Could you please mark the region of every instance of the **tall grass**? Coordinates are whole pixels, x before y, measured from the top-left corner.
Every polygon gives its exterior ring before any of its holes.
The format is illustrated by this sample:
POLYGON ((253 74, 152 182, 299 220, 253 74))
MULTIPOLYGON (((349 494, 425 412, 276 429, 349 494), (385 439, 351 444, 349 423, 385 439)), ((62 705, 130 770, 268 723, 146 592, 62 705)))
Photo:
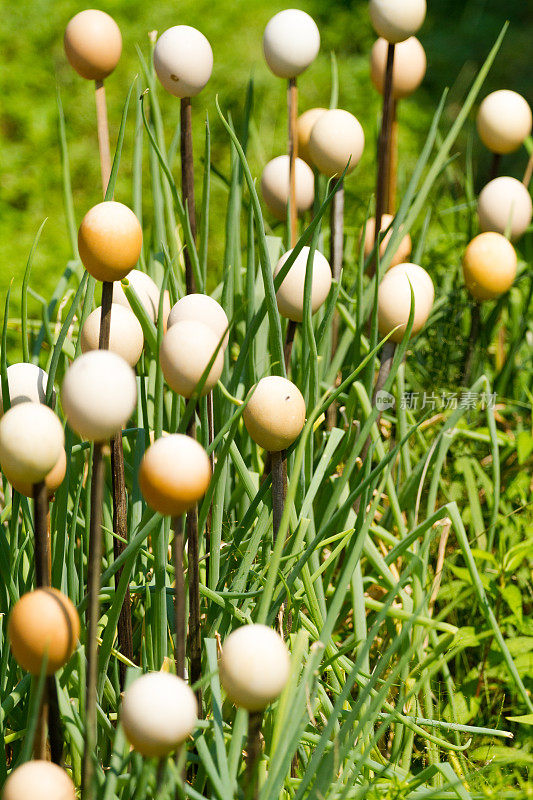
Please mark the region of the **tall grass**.
MULTIPOLYGON (((125 292, 145 332, 145 350, 137 369, 139 408, 123 436, 127 487, 129 541, 114 560, 110 469, 106 475, 99 659, 97 776, 100 798, 122 800, 181 796, 227 800, 243 796, 246 711, 236 711, 220 688, 217 666, 218 645, 234 627, 255 620, 275 626, 283 605, 292 660, 291 679, 281 698, 265 712, 260 798, 469 798, 490 796, 523 797, 527 766, 533 758, 527 732, 532 719, 531 536, 529 468, 533 451, 531 420, 531 366, 527 322, 533 283, 524 262, 513 289, 485 311, 471 391, 479 400, 444 409, 408 407, 404 392, 461 392, 459 365, 467 344, 466 296, 460 280, 460 251, 473 228, 471 175, 452 174, 452 149, 502 41, 503 30, 450 129, 442 131, 443 98, 402 199, 389 249, 380 263, 380 275, 388 267, 401 224, 414 235, 417 259, 433 275, 438 297, 426 330, 411 342, 405 337, 384 387, 397 401, 380 421, 370 398, 380 350, 376 322, 376 278, 368 279, 357 236, 348 225, 342 285, 334 286, 326 307, 311 319, 307 280, 305 321, 297 333, 289 372, 307 400, 307 424, 288 454, 288 492, 279 533, 273 543, 270 477, 265 471, 265 455, 248 437, 242 419, 246 392, 263 374, 284 374, 283 343, 285 323, 277 311, 274 292, 304 244, 328 250, 327 210, 337 184, 321 185, 315 215, 304 223, 296 250, 275 280, 271 271, 285 243, 269 229, 245 155, 252 122, 253 83, 249 85, 241 119, 231 120, 221 98, 213 110, 226 128, 232 173, 220 176, 210 158, 210 126, 206 120, 203 165, 198 164, 200 237, 196 250, 175 179, 176 132, 163 117, 148 55, 140 53, 140 75, 125 104, 112 177, 114 187, 124 135, 134 136, 130 197, 121 196, 141 218, 146 239, 140 266, 176 299, 184 293, 183 242, 192 250, 196 281, 202 290, 215 270, 209 251, 210 183, 222 180, 227 190, 225 264, 214 293, 232 319, 224 372, 214 392, 215 439, 208 449, 217 459, 211 485, 199 511, 203 657, 203 717, 182 754, 189 780, 172 758, 159 767, 130 750, 120 724, 120 691, 116 625, 128 586, 132 597, 135 663, 127 662, 129 682, 142 670, 172 669, 173 565, 169 557, 169 524, 146 507, 135 476, 151 432, 183 430, 191 410, 164 385, 157 357, 163 324, 155 328, 126 280, 125 292), (421 217, 428 206, 443 235, 429 242, 421 217), (335 305, 340 315, 339 347, 331 359, 329 331, 335 305), (494 357, 502 318, 507 334, 505 359, 494 357), (326 429, 326 411, 333 402, 339 406, 336 428, 326 429), (210 551, 202 536, 212 506, 210 551), (142 190, 147 172, 152 196, 148 204, 142 190), (498 392, 496 408, 478 401, 498 392), (372 444, 364 461, 360 458, 369 436, 372 444)), ((40 298, 42 319, 27 317, 31 254, 23 285, 20 327, 23 357, 45 367, 56 387, 79 348, 79 330, 98 298, 76 255, 75 205, 69 184, 68 130, 59 101, 60 141, 71 257, 50 301, 40 298)), ((85 610, 91 447, 67 430, 67 476, 51 507, 53 583, 85 610)), ((0 619, 1 735, 8 763, 0 762, 0 779, 29 757, 38 706, 31 684, 9 653, 3 615, 0 619)), ((3 480, 4 504, 0 519, 0 603, 6 613, 34 580, 30 505, 3 480)), ((79 786, 84 729, 85 641, 58 677, 59 702, 66 736, 66 764, 79 786)), ((204 399, 196 405, 198 440, 209 443, 204 399)), ((1 379, 6 399, 8 295, 2 340, 1 379)), ((530 232, 522 245, 525 259, 532 253, 530 232)))

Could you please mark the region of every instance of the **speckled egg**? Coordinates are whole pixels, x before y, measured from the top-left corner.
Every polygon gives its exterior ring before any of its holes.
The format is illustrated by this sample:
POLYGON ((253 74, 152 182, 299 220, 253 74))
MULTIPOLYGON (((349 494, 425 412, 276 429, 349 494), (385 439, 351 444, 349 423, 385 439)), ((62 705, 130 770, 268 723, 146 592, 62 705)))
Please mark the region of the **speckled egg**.
POLYGON ((271 452, 278 452, 287 448, 294 442, 304 428, 306 411, 304 399, 299 389, 290 381, 280 376, 268 376, 261 379, 251 391, 251 395, 243 414, 245 426, 250 436, 258 445, 271 452))
POLYGON ((180 98, 191 97, 199 94, 208 82, 212 72, 213 64, 213 54, 211 46, 207 39, 201 32, 194 28, 186 25, 178 25, 168 29, 159 37, 155 46, 153 57, 154 65, 158 78, 165 89, 173 95, 180 98))

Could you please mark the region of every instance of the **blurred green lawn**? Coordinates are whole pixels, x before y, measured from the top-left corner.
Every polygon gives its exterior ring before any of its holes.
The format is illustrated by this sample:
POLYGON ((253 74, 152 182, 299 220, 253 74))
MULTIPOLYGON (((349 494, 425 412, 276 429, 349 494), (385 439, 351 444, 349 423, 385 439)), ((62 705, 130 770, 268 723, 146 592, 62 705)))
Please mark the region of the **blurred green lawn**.
MULTIPOLYGON (((19 0, 4 9, 0 37, 1 66, 0 137, 1 190, 0 201, 0 288, 2 303, 9 282, 13 279, 13 314, 17 315, 22 275, 33 238, 43 218, 48 217, 34 263, 31 285, 45 296, 56 283, 70 255, 65 227, 57 127, 56 83, 60 90, 66 117, 77 223, 89 207, 101 199, 92 84, 80 78, 65 61, 62 43, 64 28, 71 16, 86 7, 77 0, 19 0)), ((254 131, 248 152, 254 174, 258 176, 265 161, 285 151, 286 100, 284 83, 269 73, 262 58, 261 36, 267 20, 287 5, 273 0, 233 0, 229 4, 184 0, 179 4, 133 0, 110 0, 99 5, 117 20, 123 35, 123 56, 117 69, 106 82, 113 149, 129 82, 140 69, 135 47, 136 43, 148 54, 148 31, 182 23, 194 25, 204 32, 213 46, 215 60, 212 80, 194 103, 195 149, 198 162, 203 151, 203 128, 206 111, 212 124, 213 164, 224 173, 228 170, 229 142, 218 120, 213 100, 218 93, 222 109, 231 112, 237 124, 243 108, 246 85, 252 72, 255 80, 254 131)), ((532 101, 530 78, 530 46, 533 29, 533 9, 530 1, 510 0, 505 5, 494 0, 430 0, 427 20, 419 35, 428 53, 428 73, 422 88, 400 108, 400 186, 412 168, 443 87, 452 86, 448 113, 452 114, 507 17, 512 23, 483 95, 497 87, 515 88, 532 101)), ((300 79, 300 108, 328 104, 330 89, 330 53, 333 49, 338 57, 340 82, 339 105, 357 114, 367 135, 365 153, 357 172, 348 180, 347 226, 358 225, 374 186, 374 148, 380 100, 369 81, 368 54, 374 38, 364 0, 310 0, 296 4, 313 15, 321 29, 322 45, 318 60, 300 79)), ((226 192, 221 181, 214 179, 211 224, 210 268, 213 276, 220 275, 226 192)), ((130 166, 135 119, 131 110, 116 198, 129 204, 131 198, 130 166)), ((178 115, 179 103, 161 90, 169 143, 178 115)), ((503 170, 521 176, 526 157, 523 151, 505 159, 503 170)), ((488 169, 488 156, 475 140, 479 184, 488 169)))

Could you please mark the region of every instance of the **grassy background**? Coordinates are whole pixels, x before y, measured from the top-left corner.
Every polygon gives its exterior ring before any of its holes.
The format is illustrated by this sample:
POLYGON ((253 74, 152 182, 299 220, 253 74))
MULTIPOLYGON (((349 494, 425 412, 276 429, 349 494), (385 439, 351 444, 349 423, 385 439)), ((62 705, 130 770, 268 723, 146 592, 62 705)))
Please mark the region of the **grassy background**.
MULTIPOLYGON (((3 56, 1 69, 0 146, 2 169, 0 204, 0 291, 3 295, 14 277, 13 316, 18 315, 18 289, 32 240, 44 217, 48 218, 34 263, 32 286, 47 297, 70 255, 64 221, 55 93, 56 82, 65 108, 77 223, 89 207, 99 201, 101 192, 94 118, 93 88, 70 68, 63 53, 63 31, 70 17, 85 7, 74 0, 21 0, 6 9, 0 31, 0 45, 3 56)), ((140 68, 135 48, 136 43, 148 54, 148 31, 184 22, 200 28, 212 43, 215 59, 212 79, 194 104, 196 155, 201 156, 205 113, 212 123, 213 163, 223 174, 229 171, 229 148, 214 107, 215 94, 219 94, 222 108, 231 112, 237 124, 242 113, 244 90, 251 73, 255 81, 255 108, 249 156, 254 175, 259 176, 265 161, 285 151, 285 94, 282 82, 274 78, 263 63, 261 35, 268 18, 287 4, 276 2, 235 0, 230 4, 214 4, 199 0, 183 0, 178 11, 170 4, 157 1, 147 4, 138 0, 111 0, 98 5, 116 18, 123 35, 123 57, 107 84, 112 146, 115 142, 127 87, 140 68)), ((507 17, 512 23, 485 90, 508 86, 526 94, 531 103, 529 48, 533 26, 530 4, 512 0, 504 7, 495 0, 430 2, 428 16, 420 35, 428 54, 429 70, 422 88, 401 106, 400 190, 414 163, 442 88, 452 86, 452 99, 459 101, 507 17)), ((359 225, 374 185, 374 145, 380 100, 369 80, 368 54, 374 38, 365 3, 358 0, 333 0, 327 4, 309 0, 297 4, 315 17, 321 30, 322 48, 316 63, 300 79, 300 108, 328 104, 330 88, 330 51, 335 50, 339 64, 340 86, 339 104, 356 114, 363 124, 367 142, 361 165, 347 183, 347 226, 359 225)), ((220 276, 222 262, 225 194, 223 181, 213 181, 210 263, 213 279, 220 276)), ((116 197, 126 203, 131 202, 130 170, 135 118, 131 113, 116 197)), ((168 132, 179 114, 177 101, 160 91, 168 132)), ((523 151, 505 159, 503 169, 510 174, 520 175, 526 159, 523 151)), ((488 169, 488 155, 475 140, 479 184, 488 169)))

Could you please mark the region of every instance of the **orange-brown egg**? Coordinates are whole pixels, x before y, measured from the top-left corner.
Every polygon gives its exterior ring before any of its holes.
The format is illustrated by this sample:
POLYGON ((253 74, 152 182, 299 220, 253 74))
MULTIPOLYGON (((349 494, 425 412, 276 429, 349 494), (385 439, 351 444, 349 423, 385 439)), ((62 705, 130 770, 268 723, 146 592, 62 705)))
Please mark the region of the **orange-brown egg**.
POLYGON ((209 459, 203 447, 191 437, 179 434, 173 434, 158 439, 146 450, 140 465, 138 477, 140 489, 149 506, 163 515, 177 516, 192 508, 203 496, 207 490, 211 477, 211 468, 209 459))
POLYGON ((68 597, 54 588, 41 588, 23 595, 14 606, 10 614, 8 624, 8 636, 14 657, 22 668, 34 675, 39 675, 46 653, 48 658, 46 668, 46 674, 51 675, 67 663, 76 647, 80 631, 80 620, 76 609, 68 597))
POLYGON ((478 235, 467 246, 463 259, 463 271, 466 285, 471 295, 479 301, 493 299, 498 297, 509 289, 515 279, 517 268, 517 256, 513 246, 503 235, 495 232, 486 232, 478 235))
POLYGON ((91 208, 83 219, 78 232, 78 245, 80 257, 87 271, 97 280, 110 282, 122 280, 133 269, 139 258, 142 246, 142 232, 140 224, 133 211, 123 204, 115 201, 104 201, 91 208))
POLYGON ((102 11, 94 9, 87 9, 76 14, 68 23, 64 37, 65 52, 72 67, 85 79, 100 81, 107 77, 115 68, 120 58, 122 49, 122 39, 119 27, 110 15, 102 11))
POLYGON ((309 141, 314 124, 327 109, 325 108, 317 107, 309 109, 301 114, 297 120, 298 156, 312 166, 312 161, 309 149, 309 141))

